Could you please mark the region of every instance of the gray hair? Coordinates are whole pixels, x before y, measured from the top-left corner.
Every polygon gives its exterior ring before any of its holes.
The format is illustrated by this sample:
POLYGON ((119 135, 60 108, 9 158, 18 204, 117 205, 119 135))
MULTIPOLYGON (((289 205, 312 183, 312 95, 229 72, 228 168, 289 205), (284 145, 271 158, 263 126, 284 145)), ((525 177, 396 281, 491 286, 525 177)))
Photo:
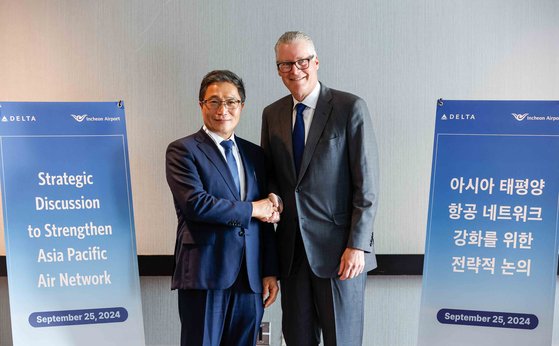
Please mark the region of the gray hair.
POLYGON ((314 44, 311 38, 306 34, 302 32, 298 31, 289 31, 281 35, 274 47, 276 57, 278 52, 280 44, 287 44, 291 43, 295 41, 305 41, 308 45, 314 55, 316 56, 316 52, 314 44))

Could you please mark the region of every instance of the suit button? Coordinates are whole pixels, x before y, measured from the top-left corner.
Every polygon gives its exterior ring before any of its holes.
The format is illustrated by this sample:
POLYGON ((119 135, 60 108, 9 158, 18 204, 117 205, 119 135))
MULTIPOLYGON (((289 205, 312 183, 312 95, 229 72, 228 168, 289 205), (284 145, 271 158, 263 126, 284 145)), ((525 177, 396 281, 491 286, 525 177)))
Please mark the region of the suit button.
POLYGON ((238 232, 239 236, 243 236, 245 234, 244 230, 242 230, 238 232))
POLYGON ((298 189, 297 187, 295 191, 298 192, 296 193, 300 192, 301 189, 298 187, 298 189))

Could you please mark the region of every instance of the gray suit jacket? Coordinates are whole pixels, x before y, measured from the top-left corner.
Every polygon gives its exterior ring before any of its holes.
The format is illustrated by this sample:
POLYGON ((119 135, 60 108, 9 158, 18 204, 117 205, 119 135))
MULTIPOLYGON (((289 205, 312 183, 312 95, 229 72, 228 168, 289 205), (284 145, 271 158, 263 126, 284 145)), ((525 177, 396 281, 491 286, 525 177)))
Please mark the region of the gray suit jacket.
POLYGON ((320 94, 306 142, 299 175, 295 174, 292 144, 292 115, 293 103, 291 94, 266 107, 263 112, 261 143, 267 156, 270 189, 283 199, 284 210, 277 228, 277 238, 280 260, 280 278, 289 276, 292 264, 297 227, 299 226, 308 260, 313 271, 318 277, 331 278, 337 275, 341 256, 346 247, 358 248, 365 251, 365 271, 376 269, 376 260, 373 247, 373 225, 377 209, 378 193, 378 158, 377 147, 371 120, 366 103, 355 95, 331 89, 321 84, 320 94))

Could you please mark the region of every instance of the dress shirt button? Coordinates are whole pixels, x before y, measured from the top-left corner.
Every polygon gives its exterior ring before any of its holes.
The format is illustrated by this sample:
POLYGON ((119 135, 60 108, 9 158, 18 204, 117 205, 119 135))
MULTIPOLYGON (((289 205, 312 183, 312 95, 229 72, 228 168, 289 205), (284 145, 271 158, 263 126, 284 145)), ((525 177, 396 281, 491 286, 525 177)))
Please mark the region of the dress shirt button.
POLYGON ((244 230, 242 230, 238 232, 239 236, 243 236, 245 234, 244 230))

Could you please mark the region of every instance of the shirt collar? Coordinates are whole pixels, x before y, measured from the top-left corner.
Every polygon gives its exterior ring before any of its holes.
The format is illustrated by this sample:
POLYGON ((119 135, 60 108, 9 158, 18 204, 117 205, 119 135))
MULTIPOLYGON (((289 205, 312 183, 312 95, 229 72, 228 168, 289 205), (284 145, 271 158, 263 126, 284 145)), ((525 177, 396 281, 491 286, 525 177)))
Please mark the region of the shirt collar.
POLYGON ((320 92, 321 87, 319 82, 318 81, 315 87, 311 93, 304 99, 301 102, 297 101, 293 96, 293 110, 298 103, 303 103, 309 108, 316 109, 316 107, 318 100, 320 92))
MULTIPOLYGON (((226 140, 228 140, 223 138, 214 132, 210 131, 206 126, 207 125, 203 125, 203 129, 210 137, 215 143, 219 145, 221 142, 226 140)), ((237 146, 235 139, 235 134, 233 133, 229 139, 233 141, 236 147, 236 144, 237 146)))

